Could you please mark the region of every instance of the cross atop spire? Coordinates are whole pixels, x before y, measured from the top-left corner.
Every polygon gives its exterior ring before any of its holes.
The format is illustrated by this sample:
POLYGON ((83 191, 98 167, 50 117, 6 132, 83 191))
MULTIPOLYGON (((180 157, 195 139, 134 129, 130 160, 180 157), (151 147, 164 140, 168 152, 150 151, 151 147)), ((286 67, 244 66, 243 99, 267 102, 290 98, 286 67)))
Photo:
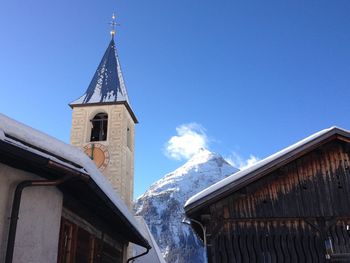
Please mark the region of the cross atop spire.
POLYGON ((116 33, 116 26, 120 25, 116 22, 116 17, 114 13, 112 15, 112 19, 110 23, 109 24, 111 25, 111 29, 110 33, 112 37, 113 39, 116 33))
POLYGON ((116 17, 114 13, 113 13, 111 22, 109 23, 111 26, 111 33, 110 31, 112 37, 109 44, 95 73, 85 94, 78 99, 72 102, 70 105, 89 104, 100 103, 129 102, 127 93, 123 78, 114 40, 116 32, 115 28, 119 25, 116 21, 116 17))

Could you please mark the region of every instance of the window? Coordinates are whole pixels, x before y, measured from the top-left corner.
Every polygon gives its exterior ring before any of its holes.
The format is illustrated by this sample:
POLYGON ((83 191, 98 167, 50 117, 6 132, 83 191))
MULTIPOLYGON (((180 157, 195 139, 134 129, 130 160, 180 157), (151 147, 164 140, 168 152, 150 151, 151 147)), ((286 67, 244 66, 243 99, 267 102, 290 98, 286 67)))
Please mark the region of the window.
POLYGON ((92 262, 93 250, 93 240, 89 232, 79 227, 78 226, 76 237, 77 241, 75 245, 75 262, 89 263, 92 262))
POLYGON ((59 243, 58 258, 58 263, 121 263, 123 258, 123 252, 122 245, 115 242, 110 243, 102 236, 96 236, 96 234, 92 234, 86 230, 65 218, 62 217, 59 243))
POLYGON ((131 151, 132 149, 132 137, 130 128, 128 126, 127 131, 127 146, 131 151))
POLYGON ((91 142, 96 141, 105 141, 107 138, 108 117, 109 116, 105 113, 100 113, 96 115, 95 116, 91 121, 92 127, 90 140, 91 142))
POLYGON ((71 222, 67 221, 62 218, 61 226, 59 243, 59 247, 58 262, 61 263, 69 263, 73 262, 74 258, 74 246, 75 238, 74 238, 76 230, 71 222))

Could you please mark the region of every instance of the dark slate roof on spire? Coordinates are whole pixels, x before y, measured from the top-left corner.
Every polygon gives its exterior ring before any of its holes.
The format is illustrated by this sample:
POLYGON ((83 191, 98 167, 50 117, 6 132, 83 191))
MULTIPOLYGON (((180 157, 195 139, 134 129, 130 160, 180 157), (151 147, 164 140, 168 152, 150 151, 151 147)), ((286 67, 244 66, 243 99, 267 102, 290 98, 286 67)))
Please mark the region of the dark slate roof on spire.
POLYGON ((120 65, 113 38, 112 38, 106 51, 100 63, 88 88, 84 94, 78 99, 72 102, 70 105, 99 103, 122 102, 125 101, 129 103, 127 93, 122 74, 120 65))

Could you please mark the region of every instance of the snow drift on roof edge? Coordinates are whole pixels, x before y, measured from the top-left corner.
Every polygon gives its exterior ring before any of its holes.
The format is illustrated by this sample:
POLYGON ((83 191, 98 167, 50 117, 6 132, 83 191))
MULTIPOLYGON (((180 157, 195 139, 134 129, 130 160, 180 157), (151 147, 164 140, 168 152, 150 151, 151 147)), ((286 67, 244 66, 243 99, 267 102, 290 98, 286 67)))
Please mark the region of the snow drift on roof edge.
POLYGON ((79 165, 83 167, 88 173, 91 178, 109 198, 112 202, 121 212, 135 229, 146 239, 141 233, 139 226, 134 217, 128 209, 125 204, 118 195, 107 180, 101 173, 87 155, 80 149, 74 146, 65 143, 55 138, 14 120, 0 113, 0 129, 4 131, 4 133, 12 136, 20 140, 56 155, 79 165))
POLYGON ((248 168, 240 171, 220 181, 189 198, 183 207, 187 207, 224 187, 225 186, 230 184, 240 179, 258 169, 288 153, 308 143, 329 132, 337 129, 345 132, 349 132, 349 131, 333 126, 332 127, 319 131, 301 140, 294 144, 289 146, 270 156, 260 161, 248 168))

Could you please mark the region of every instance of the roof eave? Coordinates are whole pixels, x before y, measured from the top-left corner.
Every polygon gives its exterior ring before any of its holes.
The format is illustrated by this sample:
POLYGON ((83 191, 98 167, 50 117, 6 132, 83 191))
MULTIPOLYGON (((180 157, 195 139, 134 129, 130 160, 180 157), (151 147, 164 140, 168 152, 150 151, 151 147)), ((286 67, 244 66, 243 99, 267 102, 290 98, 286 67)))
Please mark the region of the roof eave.
POLYGON ((125 105, 125 106, 127 109, 135 124, 137 124, 139 123, 137 118, 132 109, 127 101, 115 101, 113 102, 104 102, 86 103, 76 103, 78 104, 72 103, 68 104, 72 109, 75 107, 81 107, 96 106, 113 105, 125 105))
POLYGON ((94 190, 96 194, 102 198, 114 212, 118 216, 122 219, 122 220, 129 228, 134 234, 136 238, 135 243, 143 247, 151 249, 151 247, 147 240, 143 236, 129 221, 125 215, 116 207, 111 203, 113 203, 109 198, 103 191, 91 178, 87 173, 82 173, 68 166, 65 166, 60 163, 57 163, 48 158, 32 152, 28 150, 11 143, 4 139, 2 130, 0 128, 0 153, 7 154, 12 158, 17 156, 22 158, 26 158, 30 159, 33 166, 37 166, 41 170, 44 166, 62 173, 63 169, 66 176, 70 174, 74 176, 79 180, 82 180, 90 185, 90 189, 94 190))
POLYGON ((186 215, 190 216, 198 212, 202 209, 215 202, 239 190, 243 187, 261 178, 267 174, 272 172, 284 165, 294 160, 328 142, 335 139, 341 139, 350 142, 350 133, 336 127, 308 142, 278 158, 274 160, 238 179, 195 201, 185 206, 184 208, 186 215))

